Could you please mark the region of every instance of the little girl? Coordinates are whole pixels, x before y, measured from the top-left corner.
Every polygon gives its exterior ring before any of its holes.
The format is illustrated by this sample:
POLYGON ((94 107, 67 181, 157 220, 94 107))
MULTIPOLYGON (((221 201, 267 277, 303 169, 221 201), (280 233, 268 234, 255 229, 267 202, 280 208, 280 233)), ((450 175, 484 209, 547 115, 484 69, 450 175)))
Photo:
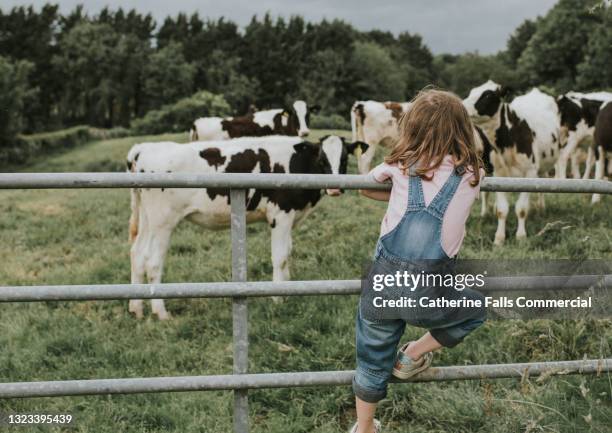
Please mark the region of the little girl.
MULTIPOLYGON (((375 200, 390 201, 381 225, 381 235, 377 244, 373 267, 386 270, 407 269, 420 261, 452 266, 465 236, 465 226, 471 207, 479 192, 480 179, 483 175, 482 164, 476 149, 476 131, 460 99, 452 93, 438 90, 425 90, 417 96, 399 124, 400 138, 385 161, 371 171, 370 175, 377 182, 392 181, 392 191, 362 190, 362 194, 375 200)), ((352 384, 356 397, 357 421, 350 433, 379 433, 381 424, 373 418, 377 403, 386 396, 388 381, 392 375, 405 380, 428 368, 432 361, 432 352, 443 347, 453 347, 462 341, 464 337, 483 323, 486 317, 485 308, 447 308, 407 309, 401 318, 389 319, 377 315, 362 296, 356 319, 357 370, 352 384), (429 329, 420 339, 403 344, 396 355, 397 346, 407 324, 429 329)), ((418 287, 413 291, 407 290, 401 295, 417 299, 421 296, 485 300, 480 293, 468 288, 460 292, 451 288, 418 287)))

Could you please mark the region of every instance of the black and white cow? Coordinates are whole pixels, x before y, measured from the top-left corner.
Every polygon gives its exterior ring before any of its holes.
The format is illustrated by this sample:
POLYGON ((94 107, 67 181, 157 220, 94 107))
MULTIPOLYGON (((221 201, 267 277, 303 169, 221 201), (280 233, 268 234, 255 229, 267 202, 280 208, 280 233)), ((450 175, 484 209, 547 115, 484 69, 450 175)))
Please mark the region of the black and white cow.
MULTIPOLYGON (((602 180, 605 176, 612 177, 612 100, 603 104, 600 109, 595 123, 594 144, 596 156, 595 175, 595 179, 602 180)), ((598 203, 601 199, 600 194, 594 194, 592 198, 592 203, 598 203)))
POLYGON ((223 118, 219 117, 210 117, 200 118, 195 121, 190 132, 190 141, 201 141, 224 140, 241 137, 254 137, 276 135, 284 135, 306 137, 309 133, 310 114, 318 112, 320 108, 318 105, 308 106, 304 101, 296 100, 290 109, 274 109, 252 112, 243 116, 223 118))
MULTIPOLYGON (((612 101, 612 93, 606 92, 580 93, 576 92, 569 92, 558 97, 557 101, 560 117, 563 139, 557 169, 558 177, 566 178, 567 162, 571 159, 572 177, 581 178, 580 173, 577 148, 580 142, 589 137, 593 137, 596 122, 601 106, 607 102, 612 101)), ((588 149, 585 171, 583 177, 588 180, 594 160, 591 145, 588 149)))
MULTIPOLYGON (((289 173, 346 174, 348 154, 354 154, 356 149, 367 150, 366 143, 345 143, 342 138, 335 136, 324 137, 317 143, 308 142, 298 137, 270 136, 266 137, 246 137, 224 141, 181 144, 166 142, 137 144, 129 151, 127 159, 128 171, 151 173, 183 172, 196 173, 289 173)), ((133 242, 131 249, 131 283, 161 283, 163 266, 173 229, 183 218, 209 228, 228 227, 230 220, 229 190, 225 188, 191 189, 132 189, 130 228, 130 238, 133 242)), ((289 258, 292 247, 292 228, 312 210, 322 197, 321 190, 286 190, 250 189, 247 195, 247 222, 267 221, 271 229, 271 246, 274 281, 289 280, 289 258)), ((152 311, 161 319, 169 318, 163 300, 152 300, 152 311)), ((138 317, 142 317, 143 300, 131 300, 128 309, 138 317)), ((341 190, 326 190, 328 195, 339 195, 341 190)))
POLYGON ((410 102, 381 102, 369 100, 367 101, 356 101, 352 106, 350 115, 353 141, 361 141, 366 143, 371 147, 359 158, 358 165, 358 169, 360 173, 364 174, 368 172, 378 144, 390 147, 398 140, 398 122, 402 115, 410 108, 410 102))
MULTIPOLYGON (((503 100, 508 92, 500 85, 490 80, 478 87, 473 89, 463 102, 470 115, 478 126, 482 128, 491 141, 492 149, 490 157, 494 175, 504 177, 530 177, 547 176, 556 163, 559 155, 559 143, 561 131, 556 99, 536 89, 515 98, 509 103, 503 100)), ((505 240, 506 221, 509 210, 507 194, 503 192, 496 192, 496 206, 498 225, 494 241, 496 245, 501 245, 505 240)), ((524 192, 520 194, 515 206, 515 211, 518 219, 517 238, 526 237, 526 220, 529 210, 529 194, 524 192)))

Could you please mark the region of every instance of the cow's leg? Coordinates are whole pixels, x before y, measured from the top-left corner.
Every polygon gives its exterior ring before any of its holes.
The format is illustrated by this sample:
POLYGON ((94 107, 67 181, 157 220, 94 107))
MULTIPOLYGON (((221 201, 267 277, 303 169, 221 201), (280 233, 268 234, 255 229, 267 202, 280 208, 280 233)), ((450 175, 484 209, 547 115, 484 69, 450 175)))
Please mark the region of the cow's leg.
MULTIPOLYGON (((604 176, 605 162, 606 153, 603 148, 603 146, 596 146, 596 153, 595 174, 594 179, 598 180, 602 180, 604 176)), ((601 194, 593 194, 591 203, 593 204, 597 203, 601 201, 601 194)))
POLYGON ((567 157, 561 151, 561 155, 560 155, 556 165, 555 176, 555 177, 560 179, 564 179, 568 176, 566 175, 567 169, 567 157))
POLYGON ((571 158, 571 163, 572 177, 575 179, 579 179, 581 178, 580 169, 580 164, 578 158, 578 150, 577 150, 572 153, 571 158))
POLYGON ((482 218, 483 217, 486 216, 487 212, 487 203, 486 199, 487 197, 486 192, 482 191, 480 193, 481 206, 481 210, 480 214, 482 218))
POLYGON ((273 270, 273 281, 286 281, 290 279, 289 260, 292 248, 292 229, 295 219, 295 210, 288 213, 284 212, 280 212, 274 216, 274 223, 271 229, 271 251, 273 270))
POLYGON ((497 245, 503 245, 506 235, 505 233, 507 216, 509 211, 509 205, 506 193, 504 192, 496 192, 496 214, 498 219, 498 223, 497 230, 495 235, 494 244, 497 245))
POLYGON ((593 147, 589 146, 587 151, 587 155, 585 165, 585 170, 582 178, 585 179, 589 179, 594 159, 593 147))
POLYGON ((574 156, 577 145, 577 141, 573 133, 569 135, 566 145, 560 151, 559 157, 557 162, 556 169, 555 177, 562 179, 565 179, 567 176, 567 164, 569 159, 574 156))
MULTIPOLYGON (((145 256, 146 252, 143 246, 147 235, 146 229, 141 226, 140 231, 136 237, 132 245, 130 254, 131 260, 131 284, 141 284, 145 283, 145 266, 146 258, 145 256)), ((143 303, 142 299, 131 299, 129 302, 129 306, 128 311, 134 314, 139 319, 143 318, 143 303)))
POLYGON ((526 229, 526 221, 529 210, 529 193, 523 192, 519 194, 519 197, 515 205, 515 211, 517 216, 518 222, 516 235, 517 239, 526 238, 527 234, 526 229))
MULTIPOLYGON (((130 250, 130 257, 131 275, 130 280, 132 284, 144 284, 145 280, 145 274, 147 254, 147 248, 149 232, 146 215, 139 219, 138 213, 140 212, 139 206, 132 209, 132 215, 130 218, 130 231, 134 228, 135 237, 132 240, 132 246, 130 250), (135 220, 139 226, 133 226, 135 220)), ((142 299, 130 299, 128 307, 128 311, 136 316, 137 319, 142 319, 144 315, 142 299)), ((131 205, 134 205, 133 200, 131 205)))
MULTIPOLYGON (((149 248, 149 254, 146 263, 146 271, 147 279, 149 284, 157 284, 161 283, 164 263, 167 251, 169 247, 171 234, 175 224, 170 226, 164 225, 159 227, 153 231, 150 241, 149 248)), ((163 299, 152 299, 151 302, 152 313, 158 316, 159 320, 165 320, 170 319, 170 314, 166 311, 163 299)))

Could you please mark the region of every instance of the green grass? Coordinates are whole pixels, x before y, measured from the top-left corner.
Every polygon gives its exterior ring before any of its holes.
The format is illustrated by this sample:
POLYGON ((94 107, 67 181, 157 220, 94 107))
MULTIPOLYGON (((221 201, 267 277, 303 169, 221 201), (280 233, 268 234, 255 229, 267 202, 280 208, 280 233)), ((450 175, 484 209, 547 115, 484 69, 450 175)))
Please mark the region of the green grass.
MULTIPOLYGON (((16 381, 213 374, 230 374, 232 366, 230 300, 171 300, 166 303, 174 316, 171 322, 158 322, 149 316, 140 322, 127 315, 127 301, 22 303, 0 305, 0 382, 16 381)), ((0 285, 129 283, 129 245, 127 239, 130 194, 123 190, 36 190, 0 192, 0 285)), ((608 432, 612 417, 610 376, 586 377, 435 383, 391 386, 389 397, 381 404, 379 415, 389 432, 608 432)), ((276 305, 268 299, 250 300, 250 372, 354 369, 354 340, 353 321, 357 297, 291 297, 276 305)), ((122 396, 0 400, 0 412, 74 412, 77 432, 231 432, 232 395, 228 392, 193 392, 122 396)), ((480 219, 476 205, 470 220, 462 256, 468 258, 612 258, 611 199, 606 197, 598 207, 590 207, 588 195, 548 196, 546 210, 534 210, 528 221, 529 239, 519 243, 511 236, 503 249, 491 245, 496 223, 493 215, 480 219), (565 222, 540 236, 533 236, 552 220, 565 222)), ((326 198, 295 232, 291 267, 293 279, 358 279, 362 261, 371 256, 385 204, 366 200, 350 190, 339 198, 326 198)), ((612 326, 610 320, 570 321, 489 322, 455 349, 441 352, 436 365, 455 365, 610 357, 612 326)), ((349 387, 252 391, 249 398, 253 432, 344 432, 354 420, 353 397, 349 387)), ((208 231, 184 222, 175 231, 166 265, 165 282, 225 281, 230 279, 230 240, 228 231, 208 231)), ((133 143, 151 140, 186 140, 186 135, 123 138, 96 142, 31 165, 26 171, 92 171, 123 170, 125 155, 133 143)), ((266 224, 248 226, 248 259, 250 280, 271 280, 270 237, 266 224)), ((408 329, 405 339, 418 335, 417 329, 408 329)), ((515 221, 511 217, 508 230, 515 231, 515 221)), ((356 172, 353 160, 349 172, 356 172)), ((329 131, 316 131, 316 137, 329 131)))

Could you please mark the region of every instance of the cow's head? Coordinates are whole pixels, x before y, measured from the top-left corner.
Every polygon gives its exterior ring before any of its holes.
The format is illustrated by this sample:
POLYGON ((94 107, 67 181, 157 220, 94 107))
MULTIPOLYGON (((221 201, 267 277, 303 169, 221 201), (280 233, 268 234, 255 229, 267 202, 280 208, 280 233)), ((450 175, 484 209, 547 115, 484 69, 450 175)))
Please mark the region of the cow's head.
POLYGON ((310 121, 310 113, 317 113, 320 109, 319 105, 308 106, 304 100, 297 100, 293 103, 291 111, 285 114, 289 115, 290 128, 295 130, 298 136, 305 137, 310 133, 309 127, 310 121))
MULTIPOLYGON (((347 143, 343 137, 333 135, 329 135, 321 138, 319 143, 322 149, 325 160, 326 159, 329 166, 328 173, 333 174, 347 174, 348 158, 349 154, 355 155, 356 150, 360 148, 362 153, 368 149, 368 144, 358 141, 351 143, 347 143)), ((331 189, 327 189, 326 193, 331 196, 335 196, 340 195, 343 191, 340 189, 335 188, 331 189)))
POLYGON ((467 98, 462 101, 469 115, 473 118, 492 118, 499 110, 504 97, 508 95, 509 89, 489 79, 487 82, 471 90, 467 98))
MULTIPOLYGON (((297 173, 326 174, 347 174, 348 154, 355 154, 356 149, 360 147, 363 153, 368 149, 368 145, 362 142, 346 143, 344 138, 333 135, 322 137, 318 143, 305 142, 305 141, 294 145, 295 152, 292 156, 290 162, 290 173, 297 173)), ((341 194, 343 190, 335 189, 326 189, 326 193, 331 196, 336 196, 341 194)))

